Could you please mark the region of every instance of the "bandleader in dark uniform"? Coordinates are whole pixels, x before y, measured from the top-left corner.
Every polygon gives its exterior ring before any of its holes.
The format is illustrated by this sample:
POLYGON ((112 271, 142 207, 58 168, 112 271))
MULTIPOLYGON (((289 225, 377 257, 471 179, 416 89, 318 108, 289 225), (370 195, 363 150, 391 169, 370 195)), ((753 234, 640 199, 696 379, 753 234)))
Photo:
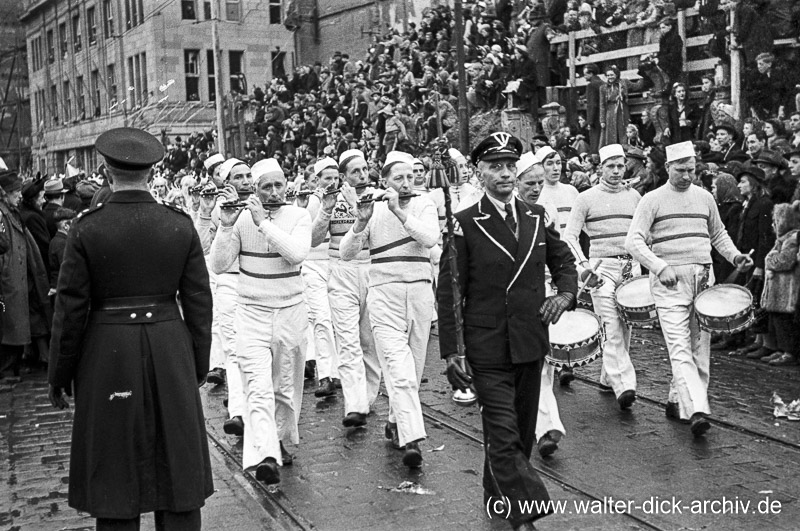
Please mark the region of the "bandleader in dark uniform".
MULTIPOLYGON (((532 521, 547 514, 522 514, 518 501, 548 501, 549 496, 541 480, 529 462, 534 443, 541 373, 545 355, 549 352, 548 325, 558 320, 564 311, 573 308, 577 289, 577 275, 573 257, 556 232, 545 225, 545 209, 539 205, 528 205, 513 196, 516 180, 516 163, 522 150, 521 141, 507 133, 494 133, 478 145, 471 155, 487 192, 477 204, 455 214, 458 229, 455 238, 459 278, 462 293, 467 370, 463 371, 457 353, 450 268, 445 265, 441 268, 438 286, 440 345, 442 357, 447 359, 447 376, 454 388, 464 389, 473 384, 481 409, 485 446, 485 459, 483 481, 485 502, 490 509, 507 517, 515 529, 533 529, 532 521), (550 270, 559 294, 545 299, 545 264, 550 270), (494 500, 510 502, 505 508, 494 500)), ((442 264, 448 264, 448 251, 446 246, 442 264)))
POLYGON ((145 185, 151 166, 162 158, 165 150, 153 136, 141 130, 124 128, 107 131, 98 137, 95 147, 105 158, 114 193, 103 204, 82 213, 74 222, 68 236, 57 288, 49 370, 50 400, 58 408, 68 407, 64 394, 74 389, 75 407, 69 478, 69 506, 97 517, 97 529, 138 529, 141 513, 154 512, 159 530, 200 530, 200 510, 213 488, 203 413, 198 387, 209 370, 212 312, 212 298, 200 240, 188 215, 156 202, 145 185))

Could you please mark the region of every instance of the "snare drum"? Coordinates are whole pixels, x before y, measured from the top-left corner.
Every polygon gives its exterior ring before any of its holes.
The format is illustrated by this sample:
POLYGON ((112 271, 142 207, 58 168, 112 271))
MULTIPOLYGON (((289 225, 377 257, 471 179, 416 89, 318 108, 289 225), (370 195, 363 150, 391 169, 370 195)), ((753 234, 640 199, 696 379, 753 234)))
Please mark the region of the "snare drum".
POLYGON ((642 326, 651 324, 657 321, 658 316, 654 299, 651 292, 649 277, 644 275, 635 277, 625 281, 618 286, 615 292, 615 302, 621 319, 627 324, 631 326, 642 326))
POLYGON ((600 317, 590 311, 580 308, 573 311, 563 313, 558 322, 549 326, 549 338, 551 349, 550 353, 546 357, 546 361, 557 368, 583 366, 593 361, 602 355, 604 335, 604 329, 600 317))
POLYGON ((579 293, 577 300, 577 305, 581 308, 585 308, 589 310, 593 310, 593 300, 591 294, 588 290, 584 290, 579 293))
POLYGON ((694 307, 700 328, 709 332, 717 332, 734 333, 744 330, 753 324, 754 318, 753 300, 750 292, 744 287, 731 284, 722 284, 707 289, 698 295, 694 301, 694 307))

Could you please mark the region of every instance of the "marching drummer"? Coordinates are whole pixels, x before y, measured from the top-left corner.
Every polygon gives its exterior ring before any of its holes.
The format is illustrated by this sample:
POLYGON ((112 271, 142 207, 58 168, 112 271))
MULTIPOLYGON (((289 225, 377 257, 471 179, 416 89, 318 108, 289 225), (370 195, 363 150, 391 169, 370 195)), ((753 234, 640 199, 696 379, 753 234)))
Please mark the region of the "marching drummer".
POLYGON ((707 391, 709 379, 710 333, 701 330, 694 316, 694 300, 701 291, 713 283, 711 245, 731 263, 744 270, 753 266, 752 258, 738 251, 723 226, 713 196, 698 186, 693 186, 696 159, 692 143, 688 141, 666 147, 668 182, 642 198, 638 205, 624 245, 632 256, 650 271, 650 283, 671 362, 673 375, 666 412, 669 418, 689 419, 694 436, 703 435, 711 427, 707 417, 710 413, 707 391))
POLYGON ((615 290, 620 283, 641 273, 639 264, 635 262, 625 248, 625 239, 634 213, 641 197, 637 191, 624 185, 622 181, 626 168, 626 156, 621 144, 611 144, 599 149, 601 179, 598 185, 580 193, 574 204, 563 236, 578 261, 581 279, 594 288, 591 293, 594 311, 601 316, 605 324, 606 336, 603 357, 600 383, 613 389, 620 409, 628 409, 636 399, 636 375, 629 353, 631 329, 620 317, 615 304, 615 290), (589 260, 585 257, 578 240, 582 229, 586 232, 591 242, 589 260))

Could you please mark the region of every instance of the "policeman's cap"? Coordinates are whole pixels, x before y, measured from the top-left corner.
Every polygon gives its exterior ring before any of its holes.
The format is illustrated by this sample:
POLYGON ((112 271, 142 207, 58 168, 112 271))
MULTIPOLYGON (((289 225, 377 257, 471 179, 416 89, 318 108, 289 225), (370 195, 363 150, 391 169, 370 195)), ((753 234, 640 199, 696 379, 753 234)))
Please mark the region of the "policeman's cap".
POLYGON ((490 135, 474 148, 471 154, 471 160, 474 165, 481 161, 486 161, 502 159, 510 159, 516 161, 520 158, 523 148, 521 141, 517 137, 505 132, 497 132, 490 135))
POLYGON ((132 128, 116 128, 105 132, 98 137, 95 143, 95 148, 105 159, 108 165, 121 170, 133 171, 147 169, 164 158, 165 151, 163 145, 152 135, 143 130, 132 128))

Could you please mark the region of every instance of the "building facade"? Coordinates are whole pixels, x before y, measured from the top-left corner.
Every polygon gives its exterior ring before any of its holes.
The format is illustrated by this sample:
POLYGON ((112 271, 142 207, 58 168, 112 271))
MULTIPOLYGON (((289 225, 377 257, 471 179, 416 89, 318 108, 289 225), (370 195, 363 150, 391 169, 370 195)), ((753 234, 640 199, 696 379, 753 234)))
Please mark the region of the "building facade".
POLYGON ((24 12, 20 18, 28 48, 28 60, 33 162, 35 169, 50 174, 63 172, 66 163, 90 171, 99 164, 93 145, 97 135, 111 128, 125 126, 144 129, 165 139, 215 128, 215 74, 222 73, 222 92, 229 100, 233 94, 251 92, 254 85, 264 85, 274 76, 289 72, 294 65, 294 36, 283 24, 283 8, 281 0, 218 0, 219 16, 217 23, 220 52, 220 68, 215 70, 212 40, 212 2, 204 0, 23 0, 24 12))
POLYGON ((23 0, 1 0, 0 5, 0 157, 8 167, 25 172, 30 168, 30 151, 31 137, 30 104, 28 86, 26 48, 24 34, 17 21, 23 10, 23 0))

